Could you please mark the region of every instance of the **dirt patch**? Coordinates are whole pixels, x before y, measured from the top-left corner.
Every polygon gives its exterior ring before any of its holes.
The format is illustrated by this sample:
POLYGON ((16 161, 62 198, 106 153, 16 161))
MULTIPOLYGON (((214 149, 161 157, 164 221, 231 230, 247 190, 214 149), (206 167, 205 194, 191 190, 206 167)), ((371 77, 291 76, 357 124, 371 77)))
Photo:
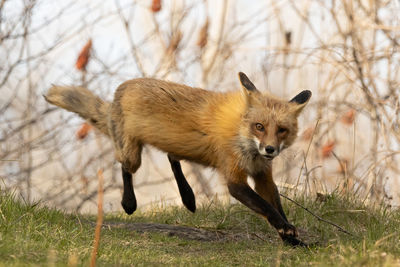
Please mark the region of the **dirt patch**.
POLYGON ((106 222, 102 225, 107 228, 120 228, 138 232, 142 233, 146 232, 150 232, 163 233, 169 236, 176 236, 181 238, 190 240, 222 242, 227 241, 255 240, 261 240, 265 242, 272 242, 276 241, 276 237, 272 237, 264 233, 251 233, 226 231, 205 229, 185 226, 163 224, 153 223, 133 223, 111 222, 106 222))

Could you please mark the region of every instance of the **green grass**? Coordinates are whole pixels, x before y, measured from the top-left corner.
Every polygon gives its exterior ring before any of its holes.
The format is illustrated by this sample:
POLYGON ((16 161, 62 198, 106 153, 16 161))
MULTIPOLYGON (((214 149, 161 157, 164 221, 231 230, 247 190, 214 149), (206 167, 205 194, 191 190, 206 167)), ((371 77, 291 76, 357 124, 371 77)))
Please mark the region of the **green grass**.
MULTIPOLYGON (((328 224, 320 222, 302 209, 289 202, 283 201, 289 219, 300 228, 301 238, 309 242, 318 241, 319 245, 313 248, 293 248, 283 245, 276 233, 263 219, 241 205, 224 205, 216 200, 199 208, 194 215, 182 208, 173 207, 165 208, 156 207, 150 212, 136 212, 131 216, 120 214, 106 215, 105 222, 120 222, 124 223, 149 222, 198 227, 212 231, 219 230, 258 238, 235 240, 222 242, 218 241, 210 242, 189 240, 158 233, 139 233, 131 230, 112 227, 102 228, 100 246, 97 260, 98 266, 155 265, 254 266, 279 265, 292 266, 296 265, 343 266, 387 266, 400 265, 400 210, 392 211, 382 207, 377 208, 366 207, 355 201, 333 195, 324 202, 296 199, 316 213, 327 219, 337 223, 357 237, 353 237, 340 232, 328 224)), ((13 196, 0 191, 0 266, 49 265, 64 266, 83 265, 87 266, 89 262, 93 243, 95 217, 69 214, 37 205, 28 205, 15 200, 13 196)))

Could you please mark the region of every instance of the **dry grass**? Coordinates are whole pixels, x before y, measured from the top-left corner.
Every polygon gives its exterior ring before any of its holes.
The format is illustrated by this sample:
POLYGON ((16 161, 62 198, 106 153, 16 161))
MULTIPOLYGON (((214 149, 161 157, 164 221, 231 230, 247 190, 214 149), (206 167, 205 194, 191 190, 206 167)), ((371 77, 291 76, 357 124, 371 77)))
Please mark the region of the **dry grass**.
MULTIPOLYGON (((284 266, 305 265, 332 266, 396 266, 400 264, 400 246, 398 225, 400 221, 399 211, 391 211, 385 208, 373 208, 364 206, 358 201, 331 195, 322 202, 297 199, 301 204, 308 207, 318 214, 343 226, 357 237, 349 236, 338 231, 330 225, 319 222, 308 213, 287 202, 283 203, 289 217, 300 229, 301 239, 308 241, 319 241, 318 245, 310 249, 300 248, 294 249, 283 245, 276 233, 265 221, 242 205, 225 205, 217 201, 211 202, 201 207, 193 214, 182 208, 174 207, 164 208, 156 205, 150 212, 137 212, 131 217, 119 213, 105 217, 104 222, 107 226, 102 228, 102 236, 98 246, 96 265, 100 266, 141 265, 164 265, 168 266, 187 265, 216 266, 263 266, 277 264, 284 266), (135 225, 142 225, 148 224, 169 226, 177 231, 193 227, 215 236, 214 241, 201 241, 147 230, 135 231, 135 225), (225 237, 218 234, 222 232, 226 233, 225 237)), ((18 202, 11 196, 0 190, 0 266, 42 265, 51 266, 86 266, 90 263, 93 249, 96 245, 93 239, 93 233, 96 227, 96 217, 68 214, 36 205, 29 205, 18 202)))

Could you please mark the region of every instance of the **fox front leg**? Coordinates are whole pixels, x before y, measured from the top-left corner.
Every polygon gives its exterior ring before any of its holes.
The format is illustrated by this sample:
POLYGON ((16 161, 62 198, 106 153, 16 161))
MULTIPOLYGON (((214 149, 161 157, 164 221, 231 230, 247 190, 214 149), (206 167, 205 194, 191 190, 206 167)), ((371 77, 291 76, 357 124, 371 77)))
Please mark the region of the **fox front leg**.
POLYGON ((297 238, 298 233, 296 228, 292 225, 287 222, 275 208, 254 191, 251 188, 247 183, 237 183, 229 182, 228 187, 230 194, 242 203, 257 213, 262 215, 267 218, 269 222, 278 232, 280 236, 284 242, 293 246, 308 246, 297 238))
POLYGON ((183 203, 187 209, 194 213, 196 209, 195 197, 192 189, 188 183, 182 171, 181 165, 179 161, 175 158, 172 155, 168 154, 168 158, 178 186, 181 197, 183 203))
POLYGON ((255 191, 278 211, 285 221, 289 222, 288 221, 286 216, 281 205, 279 192, 277 187, 272 178, 272 172, 271 167, 264 172, 262 172, 252 176, 254 180, 255 184, 255 191))

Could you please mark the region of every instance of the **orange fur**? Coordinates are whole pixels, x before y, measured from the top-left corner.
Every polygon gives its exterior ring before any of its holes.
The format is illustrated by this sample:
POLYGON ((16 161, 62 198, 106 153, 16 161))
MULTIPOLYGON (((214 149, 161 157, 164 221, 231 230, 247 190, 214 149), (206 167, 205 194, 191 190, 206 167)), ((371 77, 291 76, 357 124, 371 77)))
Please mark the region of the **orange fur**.
POLYGON ((209 91, 170 82, 147 78, 133 79, 118 86, 113 103, 102 102, 87 90, 74 87, 52 87, 46 97, 49 102, 79 114, 112 138, 114 142, 117 158, 126 170, 133 174, 139 168, 141 161, 141 153, 143 145, 150 145, 167 153, 177 160, 184 159, 215 168, 224 176, 232 194, 246 205, 265 216, 283 235, 295 235, 296 231, 288 223, 280 204, 278 192, 272 178, 272 167, 271 160, 283 149, 291 145, 297 134, 297 118, 300 112, 307 103, 311 95, 310 91, 303 91, 289 102, 258 91, 242 72, 239 77, 244 90, 222 93, 209 91), (247 183, 248 174, 255 180, 257 193, 267 202, 267 214, 262 209, 261 204, 254 203, 255 196, 249 190, 247 183), (86 102, 78 102, 78 98, 84 98, 86 102))

